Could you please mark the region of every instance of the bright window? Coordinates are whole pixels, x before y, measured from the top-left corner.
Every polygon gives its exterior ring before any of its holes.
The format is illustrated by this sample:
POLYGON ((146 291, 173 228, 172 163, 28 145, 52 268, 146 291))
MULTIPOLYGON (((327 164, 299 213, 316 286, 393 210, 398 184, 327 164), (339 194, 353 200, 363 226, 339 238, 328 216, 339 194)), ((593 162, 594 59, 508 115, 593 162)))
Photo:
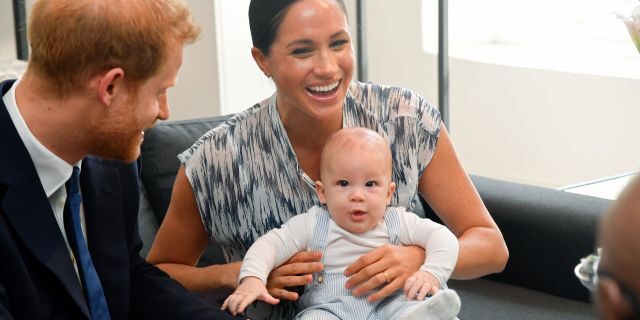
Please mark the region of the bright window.
MULTIPOLYGON (((475 1, 469 0, 449 0, 449 53, 451 57, 474 60, 484 62, 571 72, 635 78, 640 78, 640 55, 628 35, 623 23, 617 18, 616 13, 629 15, 633 7, 640 4, 637 0, 548 0, 526 1, 496 0, 475 1)), ((437 0, 422 0, 423 28, 423 49, 428 52, 437 52, 437 0)))

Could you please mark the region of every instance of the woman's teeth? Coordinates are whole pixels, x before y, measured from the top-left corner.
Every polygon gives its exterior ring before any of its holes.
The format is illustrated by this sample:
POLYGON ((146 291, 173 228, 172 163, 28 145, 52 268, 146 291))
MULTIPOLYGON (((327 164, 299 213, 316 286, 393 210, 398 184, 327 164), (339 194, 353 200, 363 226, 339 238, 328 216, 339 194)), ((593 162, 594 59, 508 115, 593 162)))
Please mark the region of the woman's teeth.
POLYGON ((336 89, 339 84, 339 81, 336 81, 335 83, 324 86, 313 86, 309 87, 309 90, 315 93, 325 93, 330 92, 336 89))

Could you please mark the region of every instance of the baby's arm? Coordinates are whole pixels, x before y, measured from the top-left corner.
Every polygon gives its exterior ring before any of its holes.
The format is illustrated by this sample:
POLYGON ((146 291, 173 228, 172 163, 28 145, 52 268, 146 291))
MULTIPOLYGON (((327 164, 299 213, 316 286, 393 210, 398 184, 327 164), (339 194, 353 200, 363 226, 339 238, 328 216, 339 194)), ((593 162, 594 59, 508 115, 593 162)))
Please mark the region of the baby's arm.
POLYGON ((408 278, 405 284, 404 292, 409 300, 418 299, 423 299, 428 294, 434 294, 439 288, 443 287, 451 275, 457 261, 459 247, 458 246, 458 241, 454 234, 444 226, 427 219, 423 219, 410 212, 404 212, 400 209, 401 229, 400 238, 402 245, 417 245, 425 248, 426 255, 425 262, 419 271, 412 276, 408 278))
POLYGON ((255 241, 244 257, 239 277, 239 286, 223 303, 222 310, 228 309, 234 315, 244 312, 247 306, 257 300, 272 304, 278 304, 279 300, 270 295, 266 287, 267 278, 270 272, 298 252, 306 249, 310 221, 316 223, 307 213, 293 217, 279 228, 273 229, 255 241))
POLYGON ((257 299, 273 305, 277 304, 280 300, 275 298, 268 293, 265 283, 255 277, 250 276, 243 279, 238 287, 224 302, 222 306, 222 310, 228 309, 234 316, 239 313, 243 313, 246 307, 257 299))

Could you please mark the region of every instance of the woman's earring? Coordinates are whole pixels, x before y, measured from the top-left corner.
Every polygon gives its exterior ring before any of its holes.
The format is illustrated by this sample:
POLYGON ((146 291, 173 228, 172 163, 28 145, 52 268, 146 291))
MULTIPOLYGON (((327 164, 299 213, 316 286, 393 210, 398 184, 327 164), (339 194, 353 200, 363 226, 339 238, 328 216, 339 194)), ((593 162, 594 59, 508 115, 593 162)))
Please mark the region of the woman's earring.
POLYGON ((267 72, 265 72, 265 76, 268 78, 271 78, 271 74, 267 72))

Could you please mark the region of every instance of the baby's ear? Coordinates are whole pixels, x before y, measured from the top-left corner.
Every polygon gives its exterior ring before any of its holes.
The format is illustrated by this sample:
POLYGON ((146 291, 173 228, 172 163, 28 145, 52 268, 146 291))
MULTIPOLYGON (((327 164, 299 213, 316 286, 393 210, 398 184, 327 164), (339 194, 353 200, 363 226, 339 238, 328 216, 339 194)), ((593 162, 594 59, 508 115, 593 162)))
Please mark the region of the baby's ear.
POLYGON ((316 190, 319 199, 322 204, 326 204, 325 191, 323 185, 321 181, 317 181, 315 182, 316 190))
POLYGON ((389 188, 387 198, 387 205, 391 205, 391 201, 394 191, 395 193, 396 188, 396 184, 393 182, 392 181, 389 185, 389 188))

